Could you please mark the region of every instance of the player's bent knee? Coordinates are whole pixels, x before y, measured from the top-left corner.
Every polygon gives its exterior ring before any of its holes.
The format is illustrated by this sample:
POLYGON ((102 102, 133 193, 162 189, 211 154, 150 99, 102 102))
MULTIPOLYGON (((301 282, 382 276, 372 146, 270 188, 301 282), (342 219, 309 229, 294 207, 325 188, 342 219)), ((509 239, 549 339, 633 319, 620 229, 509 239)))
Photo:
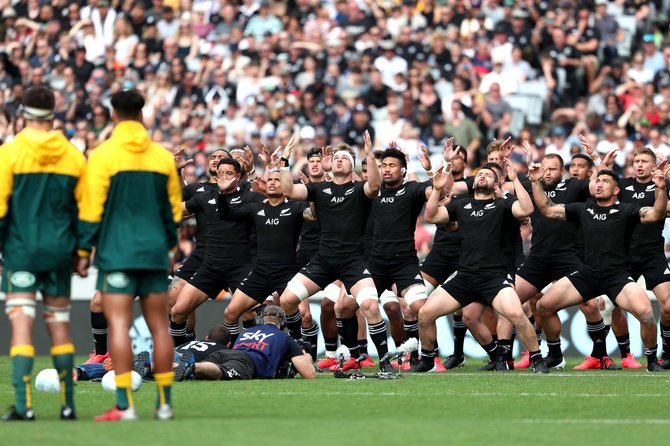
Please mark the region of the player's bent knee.
POLYGON ((31 299, 23 298, 19 298, 15 299, 7 300, 6 305, 5 312, 10 320, 20 317, 24 316, 29 318, 34 319, 36 315, 36 311, 35 307, 36 305, 35 300, 31 299))
POLYGON ((331 283, 331 284, 327 285, 325 289, 323 290, 324 298, 324 299, 332 302, 335 303, 338 301, 340 293, 340 286, 331 283))
MULTIPOLYGON (((297 299, 301 302, 309 297, 309 293, 307 289, 303 283, 299 279, 294 278, 289 281, 285 290, 288 291, 297 297, 297 299)), ((283 295, 281 301, 285 301, 284 297, 283 295)))
POLYGON ((46 305, 45 304, 43 312, 43 317, 46 323, 69 323, 70 319, 70 312, 71 306, 67 305, 66 307, 57 307, 46 305))
POLYGON ((357 304, 361 307, 365 309, 370 306, 370 301, 374 301, 374 306, 378 307, 377 303, 378 299, 377 291, 375 287, 363 287, 357 294, 355 298, 357 304))
POLYGON ((415 285, 408 289, 404 297, 405 300, 408 306, 412 306, 416 301, 426 300, 428 295, 426 286, 422 285, 415 285))

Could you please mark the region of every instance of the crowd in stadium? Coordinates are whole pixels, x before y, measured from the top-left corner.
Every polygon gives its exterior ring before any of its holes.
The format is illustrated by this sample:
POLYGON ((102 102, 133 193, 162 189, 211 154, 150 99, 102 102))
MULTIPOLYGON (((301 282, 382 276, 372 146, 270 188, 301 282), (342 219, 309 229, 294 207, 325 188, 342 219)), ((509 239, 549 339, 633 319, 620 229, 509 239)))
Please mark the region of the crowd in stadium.
POLYGON ((5 261, 2 290, 14 295, 6 305, 13 329, 12 355, 17 404, 5 420, 33 419, 29 392, 22 384, 30 373, 34 351, 27 329, 36 309, 25 295, 44 285, 47 293, 45 317, 53 343, 52 355, 63 386, 61 419, 75 418, 70 365, 74 351, 69 337, 61 271, 49 276, 26 254, 16 255, 28 210, 17 197, 46 187, 26 173, 67 176, 58 186, 74 194, 79 210, 76 271, 85 276, 92 247, 100 274, 90 313, 96 348, 90 362, 107 360, 107 326, 116 369, 117 405, 98 420, 134 420, 130 369, 152 370, 159 392, 155 417, 170 420, 172 378, 243 379, 274 377, 280 364, 260 358, 258 350, 271 349, 275 357, 286 355, 303 378, 312 378, 317 335, 322 330, 327 355, 314 366, 322 370, 357 370, 365 360, 366 327, 379 355, 381 373, 393 373, 387 343, 389 333, 396 345, 420 336, 422 349, 408 356, 410 372, 438 371, 462 366, 464 330, 469 329, 491 359, 483 370, 505 371, 529 367, 539 374, 564 367, 557 311, 580 303, 594 350, 580 366, 584 369, 619 369, 603 348, 610 328, 618 339, 624 368, 644 368, 630 353, 628 329, 621 307, 639 319, 648 372, 670 369, 670 280, 662 235, 667 207, 667 158, 670 154, 670 86, 669 5, 664 1, 408 0, 174 1, 0 2, 0 135, 5 149, 0 148, 0 225, 5 261), (192 354, 210 341, 195 339, 193 311, 224 290, 233 296, 222 319, 227 342, 202 361, 192 354), (109 297, 140 295, 156 350, 152 356, 133 359, 121 335, 131 308, 109 297), (436 355, 435 319, 453 312, 457 349, 443 364, 436 355), (657 358, 657 324, 646 294, 630 277, 643 275, 661 305, 662 358, 657 358), (163 289, 161 245, 177 246, 174 280, 168 293, 163 289), (320 327, 309 314, 308 298, 321 289, 326 291, 320 327), (22 165, 21 146, 58 151, 22 165), (246 312, 274 292, 277 305, 258 310, 261 329, 246 312), (517 332, 527 351, 515 365, 511 349, 517 332), (156 231, 136 231, 138 221, 151 221, 156 231), (174 241, 169 227, 188 215, 174 241), (169 294, 169 329, 160 305, 169 294), (59 130, 66 143, 36 132, 59 130), (542 330, 549 350, 546 358, 539 354, 542 330), (173 360, 170 344, 186 346, 173 360), (339 342, 348 358, 334 355, 339 342), (132 239, 125 249, 120 234, 132 239))

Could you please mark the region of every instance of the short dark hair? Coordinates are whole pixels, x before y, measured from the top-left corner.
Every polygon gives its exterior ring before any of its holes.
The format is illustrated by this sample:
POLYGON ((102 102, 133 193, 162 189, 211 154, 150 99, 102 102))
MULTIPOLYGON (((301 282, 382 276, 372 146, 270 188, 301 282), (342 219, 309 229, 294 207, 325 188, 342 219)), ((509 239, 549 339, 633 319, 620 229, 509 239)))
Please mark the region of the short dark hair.
POLYGON ((220 160, 217 166, 217 168, 223 165, 231 165, 235 169, 236 173, 240 174, 242 173, 242 169, 240 163, 236 160, 232 158, 225 158, 221 160, 220 160))
POLYGON ((589 168, 592 168, 594 165, 594 163, 592 159, 587 155, 582 153, 574 154, 571 160, 580 159, 582 159, 586 161, 589 168))
POLYGON ((480 169, 484 169, 491 170, 495 175, 495 179, 496 183, 498 183, 500 178, 499 177, 498 172, 504 173, 503 169, 496 163, 490 162, 486 164, 480 169))
POLYGON ((598 177, 603 175, 611 177, 614 181, 617 187, 619 187, 619 179, 618 175, 611 170, 605 169, 602 170, 598 172, 598 177))
POLYGON ((227 158, 230 158, 230 152, 227 150, 222 148, 218 148, 208 153, 209 158, 210 157, 216 153, 219 152, 224 152, 227 156, 227 158))
POLYGON ((388 148, 382 152, 381 159, 388 158, 395 158, 400 161, 401 167, 406 168, 407 166, 407 162, 405 154, 401 151, 397 149, 393 148, 388 148))
POLYGON ((23 114, 26 119, 33 120, 52 120, 55 108, 55 96, 52 90, 44 86, 34 86, 27 89, 24 94, 22 100, 23 114))
POLYGON ((551 154, 547 154, 543 157, 546 159, 557 159, 559 160, 560 168, 563 169, 565 165, 562 157, 559 155, 555 153, 549 153, 551 154))
POLYGON ((211 328, 207 336, 209 341, 217 342, 223 344, 228 344, 231 340, 231 334, 228 328, 222 325, 218 325, 211 328))
POLYGON ((309 151, 307 155, 307 158, 308 160, 313 157, 322 157, 323 153, 322 154, 322 149, 318 147, 312 147, 309 151))
POLYGON ((272 323, 272 321, 276 321, 279 326, 283 326, 285 321, 286 317, 284 310, 280 307, 276 305, 269 305, 264 308, 262 315, 262 319, 269 319, 272 323))
POLYGON ((128 90, 122 90, 115 93, 111 96, 111 104, 118 118, 124 120, 124 119, 133 120, 139 120, 141 115, 142 110, 145 105, 145 101, 141 93, 133 88, 128 90))

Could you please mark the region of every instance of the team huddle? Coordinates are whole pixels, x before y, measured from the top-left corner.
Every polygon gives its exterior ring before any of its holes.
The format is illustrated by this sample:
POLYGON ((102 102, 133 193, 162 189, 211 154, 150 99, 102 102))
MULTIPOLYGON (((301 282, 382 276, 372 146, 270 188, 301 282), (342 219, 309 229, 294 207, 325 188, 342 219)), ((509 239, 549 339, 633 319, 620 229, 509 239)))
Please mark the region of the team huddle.
MULTIPOLYGON (((86 275, 92 251, 98 271, 97 295, 91 303, 91 321, 96 350, 88 362, 101 363, 111 356, 116 374, 116 406, 95 419, 101 421, 136 420, 131 387, 132 370, 152 375, 157 385, 156 419, 172 419, 171 388, 175 379, 233 380, 293 376, 315 378, 315 370, 348 370, 375 364, 365 357, 368 332, 380 357, 379 368, 384 374, 399 366, 388 359, 388 332, 396 345, 417 337, 421 345, 404 366, 410 372, 436 372, 464 365, 464 338, 468 329, 491 359, 482 369, 501 372, 530 367, 536 374, 565 367, 560 341, 560 309, 579 304, 594 348, 578 369, 619 369, 604 347, 610 328, 620 345, 623 368, 642 368, 630 352, 624 309, 638 319, 649 372, 670 370, 670 272, 664 253, 663 226, 668 207, 668 168, 648 147, 634 151, 634 177, 621 179, 611 169, 616 152, 599 157, 582 137, 584 152, 570 159, 569 176, 561 156, 549 153, 522 176, 510 159, 510 141, 492 141, 487 148, 488 162, 471 177, 463 177, 468 152, 448 139, 444 146, 444 162, 434 170, 426 149, 420 159, 430 181, 407 181, 407 155, 395 145, 375 151, 366 131, 360 179, 356 173, 356 151, 348 145, 308 150, 307 177, 295 182, 289 167, 296 144, 295 138, 272 154, 264 152, 260 159, 265 172, 256 174, 250 149, 217 150, 209 155, 209 182, 179 186, 178 168, 171 154, 152 141, 141 123, 144 100, 135 90, 123 90, 111 96, 116 126, 110 139, 94 150, 88 162, 60 133, 51 129, 55 99, 48 89, 34 86, 25 93, 23 110, 26 126, 13 141, 0 148, 0 239, 4 264, 1 290, 7 293, 6 311, 12 327, 11 352, 16 403, 4 420, 33 420, 29 383, 35 351, 32 342, 36 291, 42 292, 54 363, 61 382, 61 419, 76 419, 72 376, 74 350, 69 333, 70 272, 86 275), (169 289, 165 279, 177 242, 177 224, 189 214, 197 221, 196 248, 176 272, 169 289), (204 340, 195 337, 195 309, 223 293, 231 293, 221 327, 214 327, 204 340), (137 295, 153 339, 155 351, 133 357, 128 331, 137 295), (453 313, 455 349, 443 364, 438 357, 436 319, 453 313), (421 214, 437 226, 432 251, 420 265, 413 236, 421 214), (656 321, 647 294, 636 281, 642 275, 659 302, 663 357, 658 360, 656 321), (323 290, 319 326, 309 313, 309 297, 323 290), (527 349, 521 361, 514 363, 512 347, 516 334, 527 349), (530 253, 524 257, 521 228, 532 230, 530 253), (323 334, 326 356, 315 361, 319 328, 323 334), (348 361, 337 358, 338 343, 349 350, 348 361), (539 353, 542 331, 549 351, 545 358, 539 353)), ((79 380, 94 369, 75 368, 79 380)))

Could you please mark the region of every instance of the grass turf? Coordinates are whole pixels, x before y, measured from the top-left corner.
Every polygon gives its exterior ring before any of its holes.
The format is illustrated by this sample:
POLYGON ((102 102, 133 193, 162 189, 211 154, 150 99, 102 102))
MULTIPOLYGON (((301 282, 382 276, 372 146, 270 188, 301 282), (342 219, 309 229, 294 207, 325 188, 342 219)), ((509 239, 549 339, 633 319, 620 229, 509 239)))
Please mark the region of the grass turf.
MULTIPOLYGON (((290 380, 234 382, 176 382, 173 392, 176 419, 170 422, 153 421, 152 412, 156 396, 154 384, 147 381, 134 396, 141 421, 121 423, 94 423, 91 418, 113 406, 113 394, 104 392, 99 383, 79 382, 76 387, 78 422, 65 422, 58 419, 58 395, 32 391, 37 422, 31 423, 6 423, 0 426, 0 445, 89 445, 128 444, 149 445, 192 444, 263 445, 391 445, 426 444, 429 440, 454 444, 527 444, 536 441, 543 445, 660 443, 670 427, 667 392, 670 375, 647 373, 643 370, 573 372, 570 368, 580 362, 576 358, 568 361, 566 371, 539 376, 525 369, 509 373, 475 372, 482 362, 473 359, 467 360, 465 367, 443 374, 407 375, 399 380, 356 380, 334 379, 330 373, 322 374, 314 381, 290 380)), ((9 406, 13 401, 13 389, 10 384, 11 364, 7 355, 0 358, 0 405, 9 406)), ((51 367, 50 357, 39 357, 32 377, 40 370, 51 367)))

